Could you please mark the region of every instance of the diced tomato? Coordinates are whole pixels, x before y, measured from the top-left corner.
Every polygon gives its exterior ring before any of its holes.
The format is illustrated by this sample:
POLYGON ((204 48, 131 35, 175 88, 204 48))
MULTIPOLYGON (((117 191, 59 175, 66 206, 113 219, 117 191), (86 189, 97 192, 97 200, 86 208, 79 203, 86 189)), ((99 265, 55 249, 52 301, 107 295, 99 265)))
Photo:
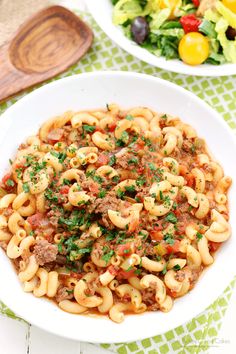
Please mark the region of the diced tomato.
POLYGON ((209 247, 211 252, 216 252, 218 250, 222 243, 221 242, 217 242, 209 241, 209 247))
POLYGON ((109 132, 113 132, 116 128, 117 124, 115 122, 111 124, 108 126, 108 128, 109 132))
POLYGON ((181 176, 185 176, 187 174, 188 170, 186 166, 184 165, 179 165, 179 173, 181 176))
POLYGON ((110 265, 107 269, 110 273, 111 274, 115 276, 118 274, 118 269, 116 269, 116 267, 112 265, 110 265))
POLYGON ((173 213, 177 216, 175 217, 179 217, 181 215, 181 211, 179 209, 175 209, 174 211, 173 209, 173 213))
POLYGON ((132 254, 134 250, 132 249, 134 248, 133 244, 129 243, 124 244, 118 245, 117 249, 117 253, 119 256, 123 256, 128 257, 132 254))
POLYGON ((40 213, 37 213, 27 218, 27 220, 30 224, 31 225, 33 230, 38 229, 36 228, 40 227, 41 223, 44 218, 44 215, 40 213))
POLYGON ((134 232, 137 228, 139 224, 139 219, 135 219, 131 221, 129 225, 128 232, 130 233, 134 232))
POLYGON ((5 175, 2 179, 2 183, 5 184, 6 184, 6 183, 10 178, 11 180, 11 173, 9 173, 5 175))
POLYGON ((137 168, 137 171, 139 175, 142 174, 143 174, 145 168, 142 166, 141 166, 137 168))
POLYGON ((159 241, 163 240, 163 235, 161 231, 156 231, 152 230, 151 232, 150 230, 150 235, 151 239, 155 241, 159 241))
POLYGON ((134 147, 132 147, 134 151, 138 151, 142 149, 143 149, 144 145, 145 147, 145 142, 143 140, 139 139, 133 146, 134 147))
POLYGON ((188 15, 183 16, 180 18, 180 22, 183 28, 185 33, 196 32, 198 32, 199 26, 201 24, 201 20, 198 19, 195 14, 190 14, 188 15))
POLYGON ((165 246, 168 253, 175 253, 179 252, 180 242, 179 240, 175 240, 173 245, 167 244, 165 245, 167 246, 165 246))
POLYGON ((99 184, 95 183, 96 182, 91 182, 89 186, 89 189, 92 194, 97 195, 99 192, 99 184))
POLYGON ((67 185, 65 185, 60 188, 60 193, 63 194, 68 194, 70 187, 67 185))
POLYGON ((98 157, 98 159, 96 163, 97 166, 100 166, 107 165, 109 161, 109 156, 103 153, 101 153, 98 157))
POLYGON ((63 135, 64 131, 64 130, 60 128, 56 128, 56 129, 51 130, 48 135, 48 137, 47 135, 48 140, 55 142, 56 142, 60 141, 63 135))
POLYGON ((76 279, 80 280, 83 276, 83 274, 81 273, 77 273, 72 271, 70 274, 70 276, 76 279))
POLYGON ((162 225, 161 221, 159 222, 158 220, 158 225, 154 225, 153 230, 156 231, 161 231, 163 229, 163 225, 162 225))
POLYGON ((136 269, 135 268, 127 271, 126 271, 122 269, 119 270, 117 276, 118 281, 120 279, 129 279, 131 277, 135 276, 135 271, 136 269))
POLYGON ((4 184, 4 188, 8 191, 13 190, 11 189, 15 187, 15 183, 12 178, 12 174, 10 173, 6 174, 2 179, 2 183, 4 184))
POLYGON ((195 182, 195 178, 193 174, 189 173, 188 172, 185 176, 185 178, 187 182, 187 186, 192 187, 193 187, 195 182))
POLYGON ((104 134, 105 133, 107 132, 103 129, 97 126, 95 130, 96 132, 100 132, 104 134))
POLYGON ((171 296, 173 298, 179 297, 178 296, 176 291, 173 291, 168 288, 166 288, 166 291, 167 295, 171 296))
POLYGON ((200 3, 200 0, 192 0, 193 4, 197 7, 199 7, 200 3))

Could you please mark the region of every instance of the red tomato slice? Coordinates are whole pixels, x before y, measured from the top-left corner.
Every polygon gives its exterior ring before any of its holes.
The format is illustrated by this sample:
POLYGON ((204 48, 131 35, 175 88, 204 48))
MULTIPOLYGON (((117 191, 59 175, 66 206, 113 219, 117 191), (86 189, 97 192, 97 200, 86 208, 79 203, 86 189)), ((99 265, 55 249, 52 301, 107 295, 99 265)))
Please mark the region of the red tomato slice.
POLYGON ((62 186, 60 189, 60 193, 63 194, 68 194, 70 187, 66 185, 62 186))
POLYGON ((97 166, 100 166, 107 165, 109 161, 109 158, 106 154, 102 153, 98 156, 98 159, 96 163, 97 166))

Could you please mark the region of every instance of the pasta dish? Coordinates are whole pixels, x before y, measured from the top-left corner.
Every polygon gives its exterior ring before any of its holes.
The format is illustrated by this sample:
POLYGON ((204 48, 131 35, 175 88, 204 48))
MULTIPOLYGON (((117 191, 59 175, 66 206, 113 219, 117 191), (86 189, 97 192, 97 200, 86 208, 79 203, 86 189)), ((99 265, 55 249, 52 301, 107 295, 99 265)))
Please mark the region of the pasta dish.
POLYGON ((231 178, 224 175, 223 169, 209 154, 204 140, 200 139, 193 128, 176 117, 157 113, 148 108, 140 107, 124 110, 110 103, 105 109, 76 112, 70 111, 46 121, 40 129, 38 135, 29 137, 25 143, 21 144, 14 160, 10 160, 11 170, 3 177, 0 187, 0 244, 13 263, 25 292, 31 292, 37 297, 45 296, 55 301, 63 311, 75 314, 97 312, 108 316, 113 321, 119 323, 123 321, 126 313, 142 313, 146 311, 171 311, 174 299, 188 293, 194 286, 204 268, 214 263, 214 253, 231 235, 228 210, 227 191, 231 184, 231 178))

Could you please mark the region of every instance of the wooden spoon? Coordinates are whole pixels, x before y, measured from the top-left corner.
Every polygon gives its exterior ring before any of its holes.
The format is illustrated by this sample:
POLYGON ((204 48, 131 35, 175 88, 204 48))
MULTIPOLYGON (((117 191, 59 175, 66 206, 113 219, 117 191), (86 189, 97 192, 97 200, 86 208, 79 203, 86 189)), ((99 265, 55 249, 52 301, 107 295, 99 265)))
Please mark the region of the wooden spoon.
POLYGON ((11 42, 4 44, 0 49, 0 102, 21 91, 31 86, 46 80, 64 71, 69 67, 80 59, 89 49, 92 44, 93 38, 93 34, 90 28, 78 17, 70 11, 63 7, 59 6, 52 6, 41 11, 34 15, 24 24, 20 28, 11 42))

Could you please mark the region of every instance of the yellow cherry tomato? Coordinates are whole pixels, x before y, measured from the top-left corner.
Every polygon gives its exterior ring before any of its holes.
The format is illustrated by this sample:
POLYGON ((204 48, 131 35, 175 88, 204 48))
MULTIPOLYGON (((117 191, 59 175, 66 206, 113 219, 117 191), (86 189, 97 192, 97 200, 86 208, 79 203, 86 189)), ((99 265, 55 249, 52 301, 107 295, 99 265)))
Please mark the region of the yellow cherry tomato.
POLYGON ((209 55, 209 43, 207 38, 201 34, 197 32, 191 32, 184 35, 179 44, 179 49, 178 47, 180 57, 186 64, 193 65, 199 65, 203 63, 208 57, 209 55))
POLYGON ((223 5, 227 7, 229 9, 236 14, 236 0, 222 0, 223 5))

